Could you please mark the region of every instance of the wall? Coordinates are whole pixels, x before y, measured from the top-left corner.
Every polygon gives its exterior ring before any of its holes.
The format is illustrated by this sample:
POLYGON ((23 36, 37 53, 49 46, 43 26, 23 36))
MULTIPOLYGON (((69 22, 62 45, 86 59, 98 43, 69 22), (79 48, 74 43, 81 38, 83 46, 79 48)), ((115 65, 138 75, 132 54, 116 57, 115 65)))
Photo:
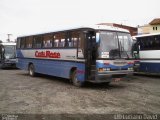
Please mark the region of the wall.
POLYGON ((160 32, 160 24, 158 25, 151 25, 150 28, 150 33, 155 33, 160 32), (154 26, 154 30, 153 28, 154 26), (156 30, 156 28, 157 28, 157 29, 156 30))

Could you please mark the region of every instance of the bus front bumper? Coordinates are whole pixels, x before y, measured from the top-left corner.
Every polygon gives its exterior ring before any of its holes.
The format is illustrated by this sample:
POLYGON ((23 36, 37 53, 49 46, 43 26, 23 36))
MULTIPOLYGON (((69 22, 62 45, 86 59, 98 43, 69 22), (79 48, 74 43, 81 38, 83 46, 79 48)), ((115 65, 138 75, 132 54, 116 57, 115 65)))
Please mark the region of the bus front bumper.
POLYGON ((5 68, 10 67, 16 68, 16 63, 12 62, 5 62, 7 63, 3 63, 1 66, 1 68, 5 68))
POLYGON ((89 82, 98 83, 107 82, 118 81, 122 79, 131 75, 133 75, 134 71, 133 73, 133 70, 123 70, 119 71, 111 71, 103 72, 99 72, 95 75, 94 79, 90 80, 88 80, 89 82))

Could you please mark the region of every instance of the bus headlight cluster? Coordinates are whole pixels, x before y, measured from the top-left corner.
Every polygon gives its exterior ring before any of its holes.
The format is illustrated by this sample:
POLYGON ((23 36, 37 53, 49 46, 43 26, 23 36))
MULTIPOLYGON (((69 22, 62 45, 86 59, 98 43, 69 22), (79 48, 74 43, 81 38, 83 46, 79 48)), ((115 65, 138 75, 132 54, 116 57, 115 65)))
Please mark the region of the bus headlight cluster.
POLYGON ((133 68, 131 67, 129 68, 127 69, 129 70, 133 70, 133 68))
POLYGON ((110 71, 112 69, 108 68, 99 68, 98 70, 99 72, 106 71, 110 71))
POLYGON ((112 70, 110 68, 106 68, 107 72, 108 71, 112 70))

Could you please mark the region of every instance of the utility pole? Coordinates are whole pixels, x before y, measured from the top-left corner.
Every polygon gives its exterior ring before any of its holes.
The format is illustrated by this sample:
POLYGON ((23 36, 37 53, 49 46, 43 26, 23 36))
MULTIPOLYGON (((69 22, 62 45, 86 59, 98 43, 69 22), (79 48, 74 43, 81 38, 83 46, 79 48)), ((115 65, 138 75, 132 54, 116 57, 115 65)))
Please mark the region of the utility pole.
POLYGON ((7 41, 10 42, 10 36, 13 34, 7 34, 8 38, 7 41))

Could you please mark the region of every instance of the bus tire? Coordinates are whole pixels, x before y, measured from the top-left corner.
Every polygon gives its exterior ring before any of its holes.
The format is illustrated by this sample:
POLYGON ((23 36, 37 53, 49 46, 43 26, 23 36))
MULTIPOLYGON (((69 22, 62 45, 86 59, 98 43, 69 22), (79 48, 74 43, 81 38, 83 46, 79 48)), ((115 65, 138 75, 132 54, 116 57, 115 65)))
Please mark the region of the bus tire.
POLYGON ((28 70, 29 75, 33 77, 36 75, 35 70, 35 68, 33 64, 30 64, 28 70))
POLYGON ((77 80, 77 71, 75 69, 72 73, 71 78, 72 84, 77 87, 82 87, 84 84, 85 83, 77 80))

